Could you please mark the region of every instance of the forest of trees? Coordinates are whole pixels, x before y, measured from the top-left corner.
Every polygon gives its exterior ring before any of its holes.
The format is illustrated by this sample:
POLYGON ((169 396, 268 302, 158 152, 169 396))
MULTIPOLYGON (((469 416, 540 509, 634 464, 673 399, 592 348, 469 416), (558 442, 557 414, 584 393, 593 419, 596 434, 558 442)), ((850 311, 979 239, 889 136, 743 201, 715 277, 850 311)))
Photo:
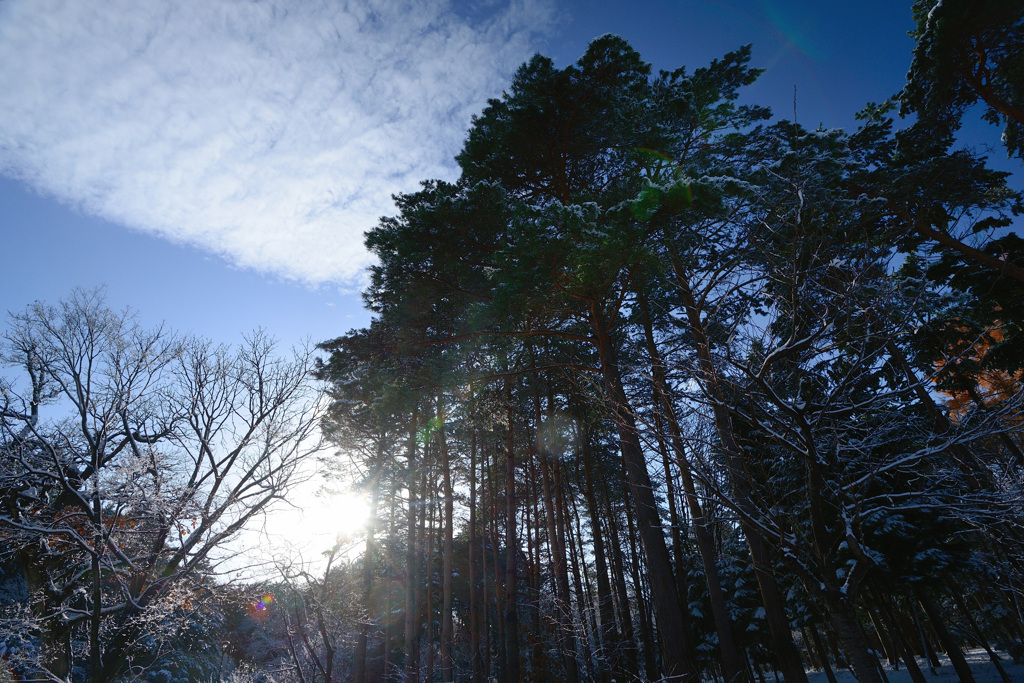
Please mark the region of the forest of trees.
MULTIPOLYGON (((140 490, 123 515, 114 494, 100 507, 96 470, 121 456, 92 445, 92 402, 82 405, 84 433, 55 440, 5 390, 3 555, 9 587, 35 621, 19 647, 38 652, 51 680, 69 680, 75 647, 95 655, 79 674, 92 680, 355 681, 743 681, 806 681, 805 670, 849 668, 859 681, 885 681, 883 662, 906 669, 915 683, 945 655, 961 681, 973 680, 962 651, 983 647, 1006 681, 1005 652, 1024 658, 1024 241, 1007 228, 1024 209, 1020 194, 978 154, 955 143, 962 116, 980 111, 1001 128, 1006 152, 1020 160, 1024 99, 1021 3, 922 3, 910 81, 897 100, 865 107, 857 131, 805 129, 741 98, 757 75, 746 46, 699 69, 655 73, 625 41, 612 35, 596 39, 576 64, 560 69, 540 55, 520 67, 506 92, 475 118, 458 159, 461 177, 396 197, 398 212, 367 232, 366 243, 377 259, 364 295, 373 323, 325 343, 314 373, 327 387, 323 433, 336 450, 329 464, 367 493, 372 511, 362 552, 353 558, 334 547, 319 571, 281 563, 279 577, 257 585, 220 585, 202 564, 206 554, 168 531, 205 516, 206 485, 164 494, 156 466, 118 467, 101 484, 140 490), (176 648, 206 656, 203 672, 174 660, 176 648), (50 562, 54 533, 77 559, 50 562), (185 625, 159 639, 148 626, 176 618, 185 625), (73 474, 53 465, 73 450, 73 474), (168 655, 135 652, 159 641, 168 655), (178 603, 148 611, 146 599, 178 603)), ((159 435, 162 399, 142 400, 137 423, 118 417, 104 447, 140 459, 161 436, 192 455, 176 426, 159 435)), ((43 323, 26 318, 8 337, 7 360, 27 370, 40 392, 55 391, 31 344, 43 323)), ((188 345, 161 362, 189 369, 202 348, 188 345)), ((306 413, 270 422, 304 433, 306 413)), ((176 419, 202 432, 194 402, 176 419)), ((214 523, 231 526, 241 517, 227 512, 214 523)))

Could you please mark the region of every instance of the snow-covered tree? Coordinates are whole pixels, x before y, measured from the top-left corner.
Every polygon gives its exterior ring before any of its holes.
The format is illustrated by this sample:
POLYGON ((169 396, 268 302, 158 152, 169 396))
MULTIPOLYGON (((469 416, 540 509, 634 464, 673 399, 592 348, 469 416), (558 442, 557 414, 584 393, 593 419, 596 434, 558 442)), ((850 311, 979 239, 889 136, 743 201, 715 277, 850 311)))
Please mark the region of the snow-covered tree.
POLYGON ((234 349, 141 326, 132 312, 115 312, 106 307, 101 293, 77 291, 54 307, 38 303, 13 316, 3 338, 3 359, 9 371, 2 384, 0 489, 3 493, 0 528, 4 566, 23 581, 31 633, 38 643, 32 674, 50 680, 108 681, 138 665, 141 642, 151 656, 158 641, 178 638, 181 615, 197 610, 204 580, 230 552, 229 543, 254 518, 287 494, 302 461, 316 449, 320 399, 310 376, 310 353, 296 353, 290 359, 276 357, 273 342, 258 331, 234 349))

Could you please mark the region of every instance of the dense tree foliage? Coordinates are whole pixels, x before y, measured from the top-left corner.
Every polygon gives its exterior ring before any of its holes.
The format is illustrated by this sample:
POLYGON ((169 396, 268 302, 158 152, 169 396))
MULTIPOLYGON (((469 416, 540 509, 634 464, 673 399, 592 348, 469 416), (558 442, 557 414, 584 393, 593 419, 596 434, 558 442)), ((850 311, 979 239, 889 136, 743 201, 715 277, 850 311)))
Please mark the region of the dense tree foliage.
POLYGON ((657 74, 620 38, 602 37, 575 64, 561 70, 539 55, 520 68, 507 92, 475 119, 458 160, 463 173, 456 183, 427 181, 419 192, 397 197, 399 213, 368 233, 367 244, 378 257, 365 298, 375 317, 372 326, 323 345, 332 354, 319 372, 336 386, 335 436, 375 433, 365 461, 382 514, 364 558, 366 619, 354 680, 484 680, 648 678, 754 680, 773 667, 788 681, 803 681, 805 666, 850 666, 861 681, 881 680, 878 652, 922 675, 915 656, 943 650, 966 681, 962 647, 1020 639, 1020 366, 1015 353, 1017 303, 984 282, 1014 282, 1015 261, 992 250, 1015 245, 1013 235, 986 239, 987 230, 1008 225, 1020 204, 1001 176, 945 138, 909 148, 920 127, 895 135, 884 108, 868 109, 857 132, 807 131, 788 121, 767 125, 765 109, 737 104, 738 91, 756 78, 746 47, 697 70, 657 74))
POLYGON ((901 95, 901 102, 906 111, 916 113, 935 135, 951 136, 959 126, 966 110, 978 102, 984 106, 984 120, 1002 127, 1002 141, 1010 156, 1024 159, 1024 138, 1021 134, 1024 123, 1024 6, 1018 0, 916 0, 914 7, 916 48, 906 87, 901 95))

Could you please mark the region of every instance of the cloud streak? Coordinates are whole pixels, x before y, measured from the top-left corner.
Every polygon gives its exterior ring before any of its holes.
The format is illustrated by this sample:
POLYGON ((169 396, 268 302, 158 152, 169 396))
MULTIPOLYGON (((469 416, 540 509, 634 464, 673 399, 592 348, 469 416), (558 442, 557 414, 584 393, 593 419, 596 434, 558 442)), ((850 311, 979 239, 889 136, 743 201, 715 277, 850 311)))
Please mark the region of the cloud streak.
POLYGON ((548 0, 513 0, 470 18, 445 3, 410 0, 118 0, 101 3, 48 0, 9 0, 0 7, 0 171, 87 213, 222 255, 233 263, 310 284, 352 282, 370 259, 362 246, 362 233, 393 208, 390 194, 414 189, 424 177, 454 177, 453 153, 458 152, 471 116, 499 91, 554 19, 548 0))

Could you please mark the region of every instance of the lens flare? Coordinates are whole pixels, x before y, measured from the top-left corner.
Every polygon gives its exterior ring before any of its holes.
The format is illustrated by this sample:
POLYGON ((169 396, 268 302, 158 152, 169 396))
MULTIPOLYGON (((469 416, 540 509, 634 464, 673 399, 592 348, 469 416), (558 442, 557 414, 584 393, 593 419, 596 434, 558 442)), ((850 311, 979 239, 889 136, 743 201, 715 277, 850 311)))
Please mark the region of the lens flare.
POLYGON ((255 609, 262 611, 267 609, 270 604, 274 601, 274 595, 268 592, 263 595, 255 604, 255 609))
POLYGON ((275 600, 274 593, 266 592, 255 601, 247 605, 247 612, 249 617, 260 622, 265 617, 270 606, 275 600))

